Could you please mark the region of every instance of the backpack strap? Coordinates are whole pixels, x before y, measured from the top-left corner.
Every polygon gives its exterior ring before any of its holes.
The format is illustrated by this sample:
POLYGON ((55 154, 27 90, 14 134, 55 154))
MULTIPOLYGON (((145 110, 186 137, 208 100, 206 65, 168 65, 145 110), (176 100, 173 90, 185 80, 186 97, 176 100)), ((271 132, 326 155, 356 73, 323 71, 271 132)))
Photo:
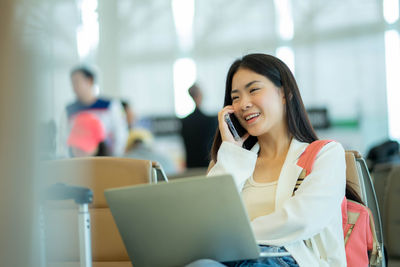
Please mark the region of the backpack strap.
MULTIPOLYGON (((348 229, 344 238, 344 243, 346 247, 349 238, 359 217, 360 215, 360 213, 347 211, 347 224, 350 225, 349 229, 348 229)), ((349 201, 348 199, 347 201, 349 201)))
POLYGON ((305 177, 311 173, 316 157, 321 149, 327 144, 333 141, 334 140, 317 140, 309 144, 305 150, 301 155, 298 160, 297 165, 303 168, 303 169, 298 178, 295 187, 293 191, 293 196, 295 192, 298 189, 305 177))

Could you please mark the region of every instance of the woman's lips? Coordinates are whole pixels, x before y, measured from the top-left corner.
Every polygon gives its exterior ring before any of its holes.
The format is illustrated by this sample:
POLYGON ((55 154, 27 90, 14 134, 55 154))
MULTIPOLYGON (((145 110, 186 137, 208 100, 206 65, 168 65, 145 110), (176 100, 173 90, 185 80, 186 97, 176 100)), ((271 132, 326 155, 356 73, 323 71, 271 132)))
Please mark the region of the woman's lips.
POLYGON ((249 114, 245 116, 244 115, 244 119, 248 125, 249 124, 253 123, 259 118, 260 114, 261 113, 252 113, 250 114, 249 114))

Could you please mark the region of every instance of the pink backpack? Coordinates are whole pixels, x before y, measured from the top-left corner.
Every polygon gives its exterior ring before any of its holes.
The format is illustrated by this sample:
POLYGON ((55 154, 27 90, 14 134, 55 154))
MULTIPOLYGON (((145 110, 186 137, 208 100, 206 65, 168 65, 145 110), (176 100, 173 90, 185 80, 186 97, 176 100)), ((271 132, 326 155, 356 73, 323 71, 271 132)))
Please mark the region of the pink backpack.
MULTIPOLYGON (((355 267, 372 266, 378 265, 382 258, 380 247, 376 235, 374 221, 370 210, 365 206, 360 203, 345 198, 344 197, 342 204, 342 218, 347 264, 348 267, 355 267), (370 257, 368 257, 368 251, 370 251, 370 257)), ((302 154, 296 164, 304 169, 297 180, 293 194, 297 190, 301 183, 311 171, 316 157, 318 153, 324 146, 333 140, 318 140, 311 143, 302 154)))

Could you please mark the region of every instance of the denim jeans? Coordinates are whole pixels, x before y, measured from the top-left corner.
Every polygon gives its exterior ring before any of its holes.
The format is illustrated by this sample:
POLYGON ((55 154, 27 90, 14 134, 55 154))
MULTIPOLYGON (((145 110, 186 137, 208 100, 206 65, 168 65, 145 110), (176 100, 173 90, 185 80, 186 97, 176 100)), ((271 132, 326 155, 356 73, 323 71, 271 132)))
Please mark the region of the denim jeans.
MULTIPOLYGON (((288 267, 297 267, 299 266, 296 262, 292 256, 285 256, 283 257, 262 257, 257 259, 247 260, 243 260, 232 262, 228 262, 222 263, 229 267, 281 267, 279 266, 288 267)), ((283 247, 272 246, 260 245, 261 252, 287 252, 287 250, 283 247)))
MULTIPOLYGON (((280 266, 287 267, 297 267, 299 266, 296 262, 292 256, 285 256, 283 257, 264 257, 256 259, 250 260, 243 260, 231 262, 226 262, 220 263, 216 261, 207 259, 199 260, 187 265, 187 267, 221 267, 225 266, 232 267, 282 267, 280 266)), ((260 247, 261 252, 287 252, 284 247, 268 246, 262 245, 260 247)))

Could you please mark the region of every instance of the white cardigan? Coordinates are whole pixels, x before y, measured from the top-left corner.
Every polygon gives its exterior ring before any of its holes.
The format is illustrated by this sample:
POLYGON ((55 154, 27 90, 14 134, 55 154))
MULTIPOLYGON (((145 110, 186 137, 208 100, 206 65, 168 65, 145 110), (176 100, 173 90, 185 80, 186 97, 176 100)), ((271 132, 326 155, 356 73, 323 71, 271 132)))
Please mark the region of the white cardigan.
MULTIPOLYGON (((307 176, 292 198, 292 192, 302 168, 296 165, 298 159, 308 144, 297 141, 293 138, 280 174, 276 191, 275 211, 270 214, 255 218, 251 223, 258 244, 283 246, 289 251, 301 267, 320 266, 332 266, 337 267, 346 266, 346 260, 342 226, 341 203, 345 194, 345 159, 344 150, 340 144, 335 142, 328 143, 319 153, 314 164, 312 172, 307 176)), ((216 163, 209 172, 208 176, 224 174, 228 173, 232 175, 240 192, 245 182, 254 172, 259 147, 257 143, 250 151, 228 142, 223 142, 219 149, 216 163)))

